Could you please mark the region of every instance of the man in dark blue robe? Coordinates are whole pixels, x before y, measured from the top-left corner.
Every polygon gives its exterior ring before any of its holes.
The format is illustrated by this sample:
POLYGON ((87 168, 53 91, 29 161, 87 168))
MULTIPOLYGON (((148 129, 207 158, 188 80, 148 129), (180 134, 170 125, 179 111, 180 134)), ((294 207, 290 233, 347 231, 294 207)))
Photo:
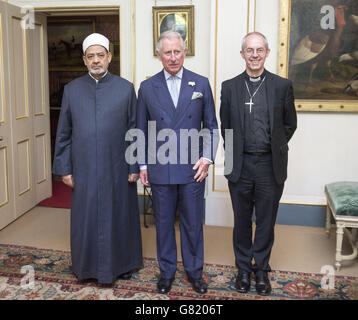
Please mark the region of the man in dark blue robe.
POLYGON ((137 165, 129 165, 125 158, 125 151, 128 145, 125 140, 126 131, 136 126, 136 95, 132 84, 126 80, 107 71, 112 56, 108 50, 109 42, 107 38, 99 34, 92 34, 83 41, 84 62, 90 73, 72 81, 65 86, 57 133, 53 169, 54 174, 61 175, 64 183, 72 187, 71 220, 71 246, 72 268, 78 279, 96 278, 99 283, 112 283, 118 278, 129 279, 133 270, 142 267, 142 247, 136 182, 139 176, 137 165))

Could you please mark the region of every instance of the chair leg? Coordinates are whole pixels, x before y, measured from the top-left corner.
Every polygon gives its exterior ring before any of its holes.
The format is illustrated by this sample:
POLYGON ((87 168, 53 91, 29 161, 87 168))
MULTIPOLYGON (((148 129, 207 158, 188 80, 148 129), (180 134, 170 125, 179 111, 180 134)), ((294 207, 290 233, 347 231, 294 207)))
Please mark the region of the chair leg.
POLYGON ((354 246, 358 247, 358 231, 357 233, 358 229, 357 228, 353 228, 352 231, 352 242, 356 245, 354 246))
POLYGON ((327 203, 326 212, 326 234, 328 238, 330 236, 331 224, 331 212, 328 204, 327 203))
POLYGON ((336 259, 335 266, 337 271, 339 271, 341 266, 342 256, 341 254, 342 250, 343 236, 344 232, 343 227, 340 223, 337 223, 337 228, 336 235, 337 233, 336 248, 336 259))

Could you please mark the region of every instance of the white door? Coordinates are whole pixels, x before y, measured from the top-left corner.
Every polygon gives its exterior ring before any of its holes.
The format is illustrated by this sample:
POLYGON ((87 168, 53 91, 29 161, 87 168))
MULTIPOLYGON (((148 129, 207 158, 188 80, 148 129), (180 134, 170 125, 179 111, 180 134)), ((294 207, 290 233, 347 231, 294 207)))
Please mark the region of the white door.
POLYGON ((29 36, 31 45, 28 52, 29 61, 28 65, 29 75, 28 73, 30 93, 30 109, 32 110, 33 118, 34 160, 34 185, 36 197, 36 204, 46 198, 50 197, 52 193, 51 164, 51 149, 49 95, 48 65, 46 19, 45 15, 36 14, 33 29, 29 29, 29 36))
POLYGON ((13 188, 14 208, 9 207, 13 214, 7 212, 5 216, 10 215, 15 219, 35 206, 38 202, 51 195, 50 132, 48 94, 46 18, 42 16, 36 16, 34 21, 25 20, 20 8, 9 4, 5 4, 7 41, 6 45, 7 49, 7 63, 9 82, 9 110, 7 114, 8 119, 11 123, 11 132, 7 132, 8 142, 12 151, 12 160, 13 166, 7 168, 8 176, 12 175, 12 180, 13 188))
POLYGON ((6 7, 4 2, 0 2, 0 230, 16 218, 14 195, 13 156, 11 130, 10 98, 9 75, 9 60, 7 44, 8 40, 7 38, 6 7))
POLYGON ((22 16, 20 7, 8 5, 7 12, 8 21, 9 49, 10 68, 11 72, 10 77, 12 132, 12 141, 14 153, 14 179, 16 216, 19 216, 33 207, 36 199, 34 184, 34 160, 33 117, 33 111, 30 107, 30 83, 29 64, 30 60, 29 56, 30 40, 28 29, 22 28, 22 16))

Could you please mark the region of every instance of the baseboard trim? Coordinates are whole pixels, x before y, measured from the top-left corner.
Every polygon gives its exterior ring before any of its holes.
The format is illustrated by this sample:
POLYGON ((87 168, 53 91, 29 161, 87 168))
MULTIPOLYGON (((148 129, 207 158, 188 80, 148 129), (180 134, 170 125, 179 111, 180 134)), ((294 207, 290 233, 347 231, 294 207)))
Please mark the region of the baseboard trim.
POLYGON ((326 205, 317 206, 319 205, 295 204, 283 204, 281 203, 279 207, 276 223, 278 224, 287 225, 310 226, 317 227, 324 227, 326 219, 326 205))
MULTIPOLYGON (((326 215, 326 205, 320 205, 314 204, 310 205, 306 204, 292 204, 280 203, 277 217, 276 224, 285 225, 310 226, 313 227, 325 227, 326 215)), ((233 227, 233 214, 230 200, 226 197, 209 197, 205 199, 205 225, 233 227)), ((143 213, 143 196, 139 196, 139 204, 140 212, 143 213)))

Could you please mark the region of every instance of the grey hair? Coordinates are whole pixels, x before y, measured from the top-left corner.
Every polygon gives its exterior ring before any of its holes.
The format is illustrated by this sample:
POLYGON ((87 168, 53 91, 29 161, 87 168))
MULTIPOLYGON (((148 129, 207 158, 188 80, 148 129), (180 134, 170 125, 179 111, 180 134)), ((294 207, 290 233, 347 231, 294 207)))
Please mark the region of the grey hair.
POLYGON ((169 30, 162 33, 161 34, 157 42, 156 49, 157 52, 160 53, 162 48, 162 43, 164 39, 176 38, 180 39, 181 44, 183 51, 186 49, 185 43, 180 33, 172 30, 169 30))
POLYGON ((250 36, 253 35, 261 36, 263 38, 266 50, 270 49, 269 48, 268 41, 266 37, 262 33, 255 31, 256 32, 251 32, 245 35, 242 40, 241 45, 241 49, 244 50, 244 47, 246 39, 250 36))

